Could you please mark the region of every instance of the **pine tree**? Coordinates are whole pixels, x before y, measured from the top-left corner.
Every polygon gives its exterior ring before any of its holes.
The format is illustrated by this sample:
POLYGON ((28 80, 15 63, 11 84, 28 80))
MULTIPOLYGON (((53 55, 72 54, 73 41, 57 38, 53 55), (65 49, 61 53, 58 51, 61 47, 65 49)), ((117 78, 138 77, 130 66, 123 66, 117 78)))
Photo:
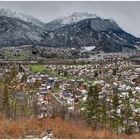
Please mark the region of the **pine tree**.
POLYGON ((5 84, 3 95, 2 103, 3 107, 3 111, 7 119, 8 118, 10 117, 10 110, 9 97, 8 90, 8 86, 9 85, 5 84))
POLYGON ((112 118, 113 126, 114 130, 118 130, 118 126, 119 120, 117 113, 117 111, 119 104, 119 99, 117 87, 113 87, 112 102, 113 100, 112 105, 112 109, 114 110, 112 113, 113 120, 112 118))
POLYGON ((113 76, 115 76, 117 72, 116 68, 114 68, 113 71, 113 76))
POLYGON ((92 125, 92 127, 96 129, 98 126, 97 124, 99 123, 100 114, 99 111, 100 113, 99 106, 99 97, 97 85, 93 86, 91 86, 90 85, 89 90, 86 103, 86 118, 88 121, 88 123, 92 125))
POLYGON ((98 72, 96 70, 94 73, 94 74, 95 79, 98 75, 98 72))
POLYGON ((91 118, 94 114, 93 115, 94 105, 94 100, 93 91, 93 87, 91 86, 90 85, 89 90, 86 103, 87 104, 86 113, 87 113, 86 116, 87 118, 91 118))
POLYGON ((17 74, 17 70, 15 65, 13 65, 11 69, 10 75, 10 79, 16 78, 15 77, 17 74))
POLYGON ((132 129, 130 125, 129 124, 129 119, 132 115, 131 110, 130 102, 129 99, 131 98, 126 96, 124 100, 125 111, 124 116, 125 114, 125 118, 124 118, 126 121, 127 122, 125 126, 125 133, 127 134, 131 134, 132 133, 132 129))
POLYGON ((132 98, 133 96, 131 88, 129 91, 129 97, 132 98))
POLYGON ((21 77, 21 82, 24 83, 27 81, 27 76, 25 72, 22 78, 21 77))
POLYGON ((107 105, 107 100, 106 102, 107 96, 105 92, 103 96, 104 96, 102 99, 100 107, 101 105, 101 122, 104 128, 105 127, 106 129, 107 123, 107 118, 108 120, 107 115, 107 108, 108 110, 107 105))

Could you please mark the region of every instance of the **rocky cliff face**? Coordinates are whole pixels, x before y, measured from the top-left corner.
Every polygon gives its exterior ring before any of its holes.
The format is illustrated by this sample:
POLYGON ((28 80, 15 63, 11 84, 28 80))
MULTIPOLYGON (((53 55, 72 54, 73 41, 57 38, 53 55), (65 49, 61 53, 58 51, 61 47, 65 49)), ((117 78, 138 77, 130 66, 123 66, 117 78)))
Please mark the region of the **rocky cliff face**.
POLYGON ((89 46, 96 46, 96 50, 102 50, 106 52, 117 51, 121 51, 123 47, 124 48, 135 49, 135 46, 139 46, 139 42, 138 44, 139 39, 129 34, 124 31, 112 20, 106 19, 102 19, 98 17, 94 18, 91 18, 78 21, 78 22, 66 25, 54 30, 49 32, 43 40, 42 43, 52 47, 72 47, 77 48, 89 46))
POLYGON ((40 44, 41 41, 46 32, 41 28, 28 22, 21 20, 17 18, 13 18, 2 16, 0 16, 0 46, 17 46, 21 45, 32 44, 37 45, 35 44, 40 44))

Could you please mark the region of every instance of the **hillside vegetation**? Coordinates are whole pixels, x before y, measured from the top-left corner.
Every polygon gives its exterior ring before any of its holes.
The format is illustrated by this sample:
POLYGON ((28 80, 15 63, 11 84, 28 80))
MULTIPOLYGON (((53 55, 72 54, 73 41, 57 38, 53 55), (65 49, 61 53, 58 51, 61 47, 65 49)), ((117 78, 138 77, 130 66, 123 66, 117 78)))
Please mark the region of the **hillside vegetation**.
POLYGON ((39 120, 35 118, 23 118, 19 120, 14 121, 4 119, 2 115, 0 117, 0 138, 26 138, 26 136, 30 135, 34 135, 36 139, 37 138, 42 138, 43 136, 43 131, 46 131, 48 127, 53 129, 53 133, 56 139, 57 138, 64 138, 62 139, 71 138, 112 138, 139 138, 139 135, 137 134, 129 136, 128 135, 120 134, 122 135, 113 134, 110 132, 106 130, 95 131, 90 128, 87 127, 81 123, 76 122, 72 121, 65 121, 59 118, 39 120))

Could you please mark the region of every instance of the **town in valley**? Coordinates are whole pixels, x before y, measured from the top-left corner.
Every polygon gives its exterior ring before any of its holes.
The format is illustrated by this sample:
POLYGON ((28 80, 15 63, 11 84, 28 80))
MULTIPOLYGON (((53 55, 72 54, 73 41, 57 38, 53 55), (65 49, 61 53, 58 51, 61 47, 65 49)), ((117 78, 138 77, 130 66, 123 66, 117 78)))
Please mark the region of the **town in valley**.
POLYGON ((136 139, 140 139, 140 31, 139 27, 140 23, 140 16, 137 14, 140 13, 140 1, 132 2, 106 1, 102 2, 92 1, 58 1, 28 1, 21 2, 17 1, 3 2, 1 0, 0 5, 0 139, 67 139, 136 139))
POLYGON ((17 120, 21 118, 26 118, 35 117, 39 119, 52 118, 60 117, 68 122, 69 120, 86 122, 91 127, 96 130, 105 129, 109 130, 116 134, 131 134, 140 132, 140 69, 140 65, 139 61, 140 53, 139 51, 132 51, 125 53, 109 53, 99 52, 86 58, 53 58, 29 57, 25 59, 20 53, 20 49, 28 46, 26 46, 19 48, 12 48, 14 51, 9 50, 9 57, 0 60, 0 74, 1 80, 0 84, 1 90, 1 110, 6 118, 17 120), (19 57, 23 58, 20 61, 19 57))

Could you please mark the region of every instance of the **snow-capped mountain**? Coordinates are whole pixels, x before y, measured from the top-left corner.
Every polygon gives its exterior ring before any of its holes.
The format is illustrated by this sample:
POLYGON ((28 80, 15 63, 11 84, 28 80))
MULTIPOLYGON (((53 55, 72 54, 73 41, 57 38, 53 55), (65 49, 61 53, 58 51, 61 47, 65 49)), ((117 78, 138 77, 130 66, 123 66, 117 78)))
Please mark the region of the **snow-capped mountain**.
POLYGON ((95 14, 90 14, 86 12, 80 12, 82 13, 78 12, 74 12, 73 14, 67 17, 64 17, 61 24, 63 25, 68 24, 74 23, 84 19, 94 18, 99 17, 95 14))
POLYGON ((51 31, 48 33, 43 41, 44 46, 46 43, 48 46, 57 47, 66 47, 79 48, 87 46, 96 46, 95 50, 102 50, 106 52, 122 51, 124 49, 122 48, 132 49, 136 49, 135 45, 136 46, 140 46, 140 44, 137 43, 140 39, 137 38, 130 34, 129 34, 119 27, 119 26, 116 22, 109 19, 105 19, 98 17, 93 17, 95 18, 90 18, 78 21, 70 24, 66 24, 66 25, 51 31))
POLYGON ((111 19, 105 19, 98 16, 94 14, 89 14, 84 12, 82 13, 74 13, 71 15, 67 17, 57 19, 47 24, 43 23, 37 19, 29 15, 21 14, 16 12, 12 12, 11 10, 0 9, 0 46, 16 46, 32 44, 33 45, 40 45, 52 47, 60 47, 81 48, 86 47, 95 46, 94 50, 102 50, 106 52, 122 51, 124 49, 122 48, 135 49, 139 49, 140 47, 140 39, 135 37, 132 35, 124 31, 116 22, 111 19))
POLYGON ((45 23, 42 22, 30 15, 20 13, 13 11, 9 9, 0 9, 0 16, 3 16, 13 18, 17 18, 23 20, 27 22, 32 23, 32 24, 42 28, 44 28, 45 24, 45 23))
POLYGON ((75 12, 69 16, 56 19, 47 24, 46 23, 46 28, 49 30, 57 29, 57 28, 67 25, 77 22, 81 20, 92 18, 94 18, 99 17, 95 14, 90 14, 86 12, 75 12))
POLYGON ((41 44, 41 41, 43 37, 46 33, 42 28, 32 24, 32 23, 27 22, 18 18, 13 18, 4 16, 0 16, 0 46, 16 46, 32 44, 33 45, 37 45, 41 44))

